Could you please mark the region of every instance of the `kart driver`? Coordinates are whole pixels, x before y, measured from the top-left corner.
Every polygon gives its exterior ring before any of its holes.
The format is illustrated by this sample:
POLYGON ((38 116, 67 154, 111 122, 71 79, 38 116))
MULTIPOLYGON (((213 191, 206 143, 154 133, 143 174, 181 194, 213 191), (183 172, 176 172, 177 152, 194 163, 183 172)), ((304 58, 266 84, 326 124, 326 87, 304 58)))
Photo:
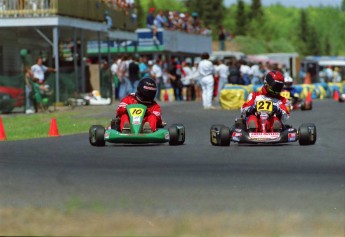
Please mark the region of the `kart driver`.
POLYGON ((137 93, 132 93, 123 98, 120 103, 117 109, 116 115, 120 120, 120 131, 123 133, 130 133, 130 125, 129 121, 130 121, 129 117, 127 113, 126 106, 130 104, 142 104, 147 106, 146 113, 143 120, 143 133, 150 133, 156 131, 157 127, 162 127, 161 109, 154 99, 156 95, 157 91, 157 86, 155 80, 149 77, 145 77, 139 81, 137 88, 137 93))
MULTIPOLYGON (((300 102, 299 94, 298 93, 296 89, 296 88, 293 87, 293 79, 289 76, 288 76, 284 78, 284 83, 283 94, 284 92, 284 91, 288 91, 289 95, 286 97, 288 100, 287 105, 288 103, 288 107, 290 107, 292 111, 292 109, 298 108, 298 105, 296 108, 297 103, 300 102)), ((281 95, 284 96, 284 94, 281 95)))
POLYGON ((284 86, 284 77, 282 73, 274 70, 267 73, 264 78, 264 85, 261 89, 261 91, 251 93, 248 97, 248 100, 242 105, 241 110, 242 116, 246 117, 247 124, 247 128, 252 132, 259 132, 259 118, 256 112, 256 102, 260 100, 269 100, 273 102, 272 114, 274 114, 277 116, 270 116, 266 121, 266 127, 267 131, 272 132, 278 132, 282 131, 282 121, 289 119, 289 111, 286 105, 287 102, 286 98, 282 97, 280 94, 284 86))
POLYGON ((299 97, 299 95, 296 89, 296 88, 293 87, 293 79, 289 76, 284 78, 284 86, 283 90, 286 90, 290 92, 290 96, 295 99, 298 99, 299 97))

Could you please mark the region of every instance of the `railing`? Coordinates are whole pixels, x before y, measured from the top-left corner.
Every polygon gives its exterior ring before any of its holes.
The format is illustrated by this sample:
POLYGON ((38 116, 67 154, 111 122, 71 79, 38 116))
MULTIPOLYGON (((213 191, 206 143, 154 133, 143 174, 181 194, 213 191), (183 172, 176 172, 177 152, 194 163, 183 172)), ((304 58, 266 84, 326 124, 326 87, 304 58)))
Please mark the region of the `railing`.
POLYGON ((137 26, 135 19, 131 18, 130 14, 120 9, 115 9, 111 8, 101 0, 0 0, 0 18, 22 18, 43 17, 55 15, 68 16, 70 17, 84 19, 92 21, 103 22, 105 21, 105 14, 108 14, 112 20, 112 29, 116 29, 128 31, 134 31, 137 26))

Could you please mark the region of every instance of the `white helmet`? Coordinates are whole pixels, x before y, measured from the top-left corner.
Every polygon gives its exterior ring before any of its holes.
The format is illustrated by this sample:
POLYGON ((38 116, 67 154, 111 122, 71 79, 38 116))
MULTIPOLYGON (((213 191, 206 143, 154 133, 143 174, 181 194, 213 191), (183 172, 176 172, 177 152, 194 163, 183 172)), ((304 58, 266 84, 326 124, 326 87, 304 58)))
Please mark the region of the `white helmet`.
POLYGON ((284 79, 284 85, 287 87, 291 87, 293 84, 293 78, 289 76, 285 76, 284 79))

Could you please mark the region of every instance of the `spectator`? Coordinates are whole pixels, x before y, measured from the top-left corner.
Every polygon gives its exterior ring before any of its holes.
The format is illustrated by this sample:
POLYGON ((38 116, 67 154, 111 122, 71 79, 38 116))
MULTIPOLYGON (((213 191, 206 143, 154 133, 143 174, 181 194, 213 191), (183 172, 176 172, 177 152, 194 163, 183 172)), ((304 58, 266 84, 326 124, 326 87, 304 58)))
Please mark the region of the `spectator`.
POLYGON ((184 61, 182 64, 182 76, 181 80, 183 85, 183 89, 182 93, 183 95, 183 99, 187 101, 191 101, 192 97, 192 78, 193 76, 192 71, 190 67, 190 63, 188 61, 184 61))
POLYGON ((200 75, 200 81, 202 89, 202 94, 203 108, 206 109, 215 109, 212 105, 213 92, 214 80, 213 73, 214 75, 214 67, 212 63, 209 59, 209 54, 206 52, 201 54, 201 60, 198 67, 198 71, 200 75))
POLYGON ((192 82, 194 86, 195 96, 195 100, 197 101, 201 101, 202 96, 200 80, 200 76, 198 72, 199 59, 194 61, 194 66, 192 68, 192 78, 193 78, 192 82))
POLYGON ((225 48, 226 32, 224 26, 220 25, 222 26, 219 26, 218 34, 219 48, 220 51, 224 51, 225 49, 225 48))
POLYGON ((121 63, 120 61, 119 67, 117 71, 117 75, 119 79, 119 99, 121 100, 129 93, 130 89, 130 82, 128 76, 128 64, 129 64, 127 55, 123 55, 121 58, 121 63))
POLYGON ((216 74, 217 74, 219 79, 218 83, 217 94, 216 101, 219 101, 220 93, 220 92, 225 86, 228 82, 229 70, 228 66, 224 64, 224 60, 218 60, 218 66, 216 70, 216 74))
POLYGON ((106 98, 111 98, 112 100, 112 78, 110 69, 107 61, 105 60, 102 61, 101 72, 100 89, 101 97, 106 98))
POLYGON ((140 72, 140 78, 149 77, 150 75, 150 70, 147 64, 148 60, 147 56, 140 56, 139 66, 140 72))
POLYGON ((235 59, 234 59, 229 62, 229 70, 228 83, 233 84, 244 84, 241 77, 240 70, 240 63, 235 59))
POLYGON ((31 104, 32 101, 33 103, 33 93, 34 95, 33 86, 33 75, 31 70, 29 66, 28 68, 25 69, 25 88, 26 100, 26 104, 25 109, 26 109, 25 113, 28 114, 33 114, 34 112, 33 108, 31 104))
POLYGON ((133 57, 133 59, 129 64, 128 68, 129 76, 130 86, 129 93, 136 93, 137 88, 140 78, 140 72, 138 60, 136 57, 133 57))
POLYGON ((246 61, 245 60, 241 60, 240 62, 241 66, 240 67, 240 71, 242 79, 243 79, 244 85, 248 85, 252 82, 250 82, 250 77, 249 75, 251 70, 246 61))
POLYGON ((163 75, 162 64, 160 59, 156 59, 155 64, 153 61, 149 61, 149 66, 151 66, 151 70, 150 72, 151 76, 155 81, 157 86, 157 90, 156 99, 159 100, 160 100, 160 96, 163 83, 163 75))
POLYGON ((44 66, 42 57, 38 57, 36 61, 36 64, 31 67, 31 70, 33 74, 33 77, 38 79, 39 84, 44 84, 45 80, 45 73, 48 72, 56 72, 56 69, 44 66))
POLYGON ((119 86, 119 80, 117 74, 118 67, 117 60, 118 59, 114 58, 114 61, 110 68, 113 79, 112 86, 112 92, 114 93, 113 95, 114 99, 117 99, 118 98, 119 86))

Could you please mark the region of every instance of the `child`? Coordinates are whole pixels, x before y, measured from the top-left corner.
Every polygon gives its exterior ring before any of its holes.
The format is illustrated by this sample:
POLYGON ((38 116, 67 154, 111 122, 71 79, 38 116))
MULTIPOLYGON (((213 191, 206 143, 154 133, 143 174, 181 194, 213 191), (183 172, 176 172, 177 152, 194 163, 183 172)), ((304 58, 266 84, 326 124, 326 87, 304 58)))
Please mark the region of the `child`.
POLYGON ((256 113, 256 102, 259 100, 269 100, 273 102, 273 113, 277 116, 271 116, 267 119, 266 123, 266 127, 269 132, 278 132, 282 131, 283 126, 281 121, 289 119, 289 111, 286 105, 287 101, 286 98, 282 97, 280 94, 284 86, 284 77, 282 73, 278 71, 272 71, 268 72, 265 76, 264 81, 264 85, 260 92, 254 92, 250 94, 247 101, 242 105, 241 110, 242 115, 246 116, 247 122, 247 128, 252 132, 260 132, 259 119, 256 113))
POLYGON ((116 115, 120 120, 120 131, 123 133, 130 133, 129 117, 127 113, 126 106, 130 104, 144 104, 147 108, 145 116, 143 120, 144 125, 143 126, 143 133, 150 133, 156 131, 157 127, 162 127, 161 109, 154 99, 156 95, 157 91, 157 86, 155 80, 149 77, 145 77, 139 81, 137 88, 137 93, 132 93, 123 98, 120 103, 117 109, 116 115))

